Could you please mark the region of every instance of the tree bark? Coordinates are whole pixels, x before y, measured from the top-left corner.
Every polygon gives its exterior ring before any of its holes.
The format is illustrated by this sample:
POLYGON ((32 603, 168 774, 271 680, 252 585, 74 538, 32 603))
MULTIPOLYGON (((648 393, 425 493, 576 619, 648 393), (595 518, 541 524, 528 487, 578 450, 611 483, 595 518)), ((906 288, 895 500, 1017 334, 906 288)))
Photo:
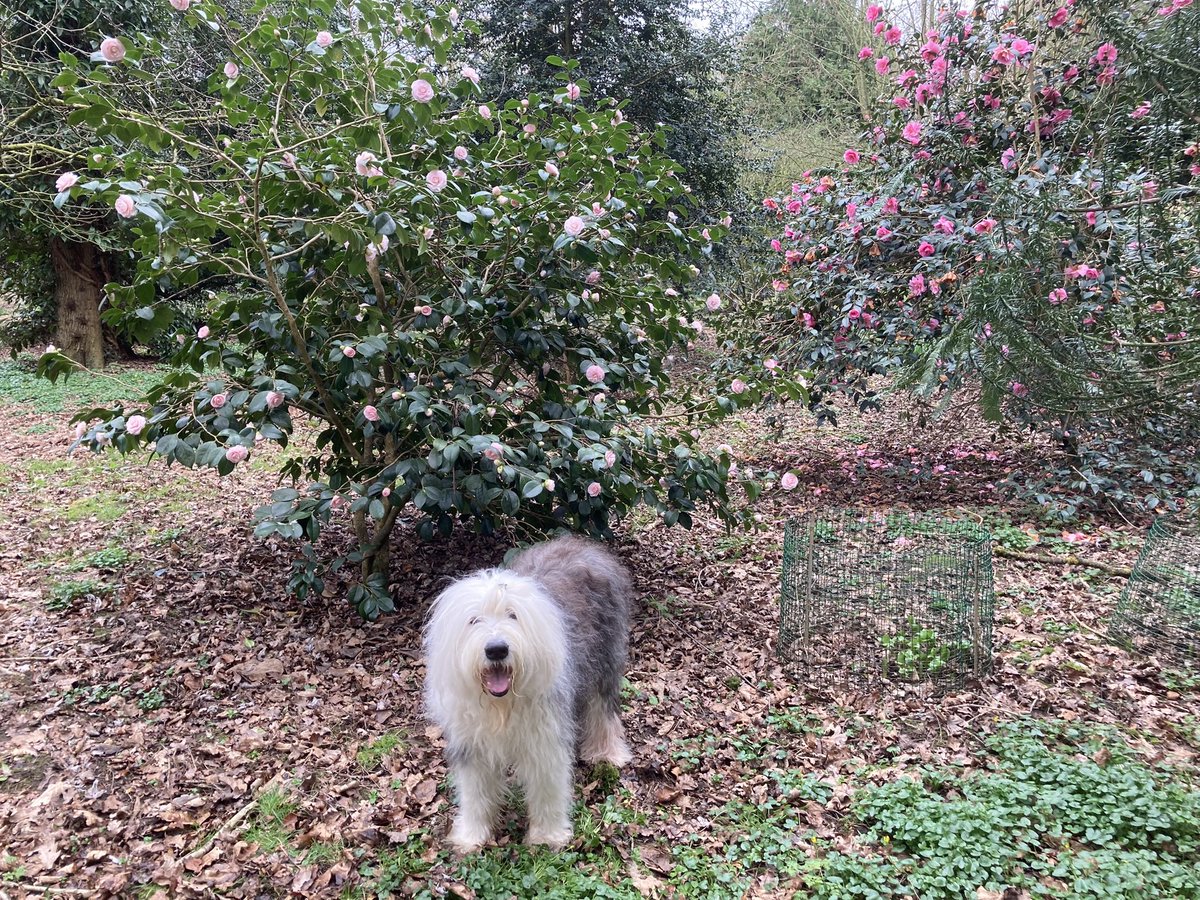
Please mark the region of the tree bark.
POLYGON ((57 307, 58 343, 63 353, 89 369, 101 369, 105 364, 103 331, 100 317, 103 283, 102 252, 92 244, 65 240, 53 236, 50 248, 56 282, 55 295, 57 307))

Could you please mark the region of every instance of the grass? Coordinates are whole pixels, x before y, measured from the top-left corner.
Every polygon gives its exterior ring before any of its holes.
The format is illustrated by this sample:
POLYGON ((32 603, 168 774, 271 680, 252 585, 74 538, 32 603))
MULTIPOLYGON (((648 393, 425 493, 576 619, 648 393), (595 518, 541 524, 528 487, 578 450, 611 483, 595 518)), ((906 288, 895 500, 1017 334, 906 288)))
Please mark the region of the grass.
POLYGON ((115 401, 132 399, 141 396, 164 375, 167 369, 160 367, 109 366, 103 373, 77 372, 55 384, 36 376, 33 361, 26 359, 0 362, 0 402, 21 404, 43 413, 72 412, 78 408, 107 405, 115 401))
POLYGON ((378 738, 362 747, 356 754, 355 759, 360 768, 367 772, 374 771, 393 750, 405 748, 404 739, 407 735, 402 732, 386 732, 378 738))
POLYGON ((274 789, 264 793, 259 799, 254 815, 254 823, 247 831, 245 835, 247 842, 258 845, 262 852, 270 853, 283 847, 289 843, 291 829, 285 824, 287 819, 297 808, 297 804, 282 789, 274 789))
POLYGON ((95 519, 101 522, 108 523, 115 521, 126 513, 126 505, 118 494, 108 491, 102 491, 92 496, 81 498, 70 503, 63 512, 62 517, 69 522, 78 522, 95 519))

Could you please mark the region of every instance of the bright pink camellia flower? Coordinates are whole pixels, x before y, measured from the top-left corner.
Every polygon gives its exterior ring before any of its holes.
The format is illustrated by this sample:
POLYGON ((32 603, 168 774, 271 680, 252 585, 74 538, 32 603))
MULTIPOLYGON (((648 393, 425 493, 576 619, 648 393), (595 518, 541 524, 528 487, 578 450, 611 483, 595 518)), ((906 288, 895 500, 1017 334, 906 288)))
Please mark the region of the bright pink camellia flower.
POLYGON ((893 197, 889 197, 883 201, 883 214, 886 216, 893 216, 900 212, 900 201, 893 197))
POLYGON ((932 255, 936 252, 934 246, 927 241, 921 241, 918 247, 918 252, 921 257, 927 257, 932 255))
POLYGON ((887 44, 892 45, 899 44, 903 36, 902 30, 894 26, 884 31, 884 39, 887 44))
POLYGON ((232 80, 236 79, 241 71, 238 66, 234 61, 229 61, 224 64, 223 72, 227 79, 232 80))
POLYGON ((1049 302, 1053 305, 1057 305, 1067 300, 1069 298, 1066 290, 1060 287, 1054 289, 1049 293, 1048 298, 1049 302))
POLYGON ((1001 161, 1003 168, 1008 169, 1014 168, 1015 160, 1015 150, 1011 147, 1005 149, 1001 155, 1001 161))
POLYGON ((342 351, 343 355, 347 358, 353 358, 357 355, 357 351, 355 347, 351 345, 346 345, 342 347, 342 351))
POLYGON ((213 396, 210 401, 210 404, 213 409, 220 409, 224 407, 228 400, 228 395, 224 393, 220 393, 213 396))
POLYGON ((1137 119, 1144 117, 1151 111, 1151 102, 1147 100, 1142 102, 1137 108, 1130 112, 1130 118, 1137 119))
POLYGON ((911 144, 916 145, 920 144, 922 139, 922 124, 918 121, 912 120, 905 125, 902 131, 903 139, 911 144))
POLYGON ((843 158, 845 162, 852 165, 858 163, 861 158, 859 152, 853 149, 848 149, 843 153, 843 158))
POLYGON ((235 445, 228 448, 225 452, 225 458, 229 461, 236 464, 245 461, 248 457, 249 451, 244 445, 235 445))
POLYGON ((127 420, 126 429, 132 435, 138 435, 146 428, 147 421, 145 417, 141 415, 134 415, 127 420))
POLYGON ((79 182, 79 176, 73 172, 66 172, 59 175, 56 184, 56 190, 61 193, 68 190, 79 182))
POLYGON ((780 484, 783 490, 788 491, 794 490, 799 484, 798 478, 793 472, 787 472, 780 478, 780 484))
POLYGON ((940 233, 948 235, 954 233, 954 225, 953 221, 943 215, 933 224, 933 229, 940 233))
POLYGON ((267 393, 266 400, 266 406, 270 409, 278 408, 284 401, 284 396, 281 392, 273 390, 267 393))
POLYGON ((315 43, 322 48, 328 48, 333 42, 333 37, 331 33, 323 30, 317 33, 315 40, 315 43))
POLYGON ((586 369, 585 376, 590 383, 597 384, 603 382, 606 374, 603 368, 597 364, 592 364, 586 369))
POLYGON ((1012 393, 1019 398, 1023 398, 1027 396, 1029 392, 1028 387, 1017 381, 1012 381, 1009 386, 1012 393))
POLYGON ((781 279, 774 279, 772 282, 773 289, 778 292, 782 292, 788 290, 791 284, 787 280, 781 279))
POLYGON ((586 491, 589 497, 594 498, 598 497, 602 492, 602 486, 597 482, 592 482, 587 487, 586 491))
POLYGON ((885 75, 889 72, 890 62, 889 58, 885 56, 878 57, 874 64, 875 71, 880 75, 885 75))
POLYGON ((874 23, 879 19, 883 11, 881 6, 873 4, 867 7, 866 12, 866 21, 869 23, 874 23))
POLYGON ((747 385, 741 379, 735 378, 731 383, 730 388, 733 394, 743 394, 747 389, 747 385))
POLYGON ((123 218, 131 218, 136 215, 136 205, 134 199, 128 195, 119 195, 114 204, 115 211, 123 218))
POLYGON ((802 312, 802 320, 806 328, 815 329, 815 319, 811 313, 807 312, 802 312))
POLYGON ((909 288, 911 296, 922 296, 926 291, 926 282, 924 276, 918 273, 909 280, 909 288))
POLYGON ((113 63, 119 62, 126 56, 126 50, 122 42, 118 38, 108 37, 101 42, 100 51, 102 57, 106 62, 113 63))
POLYGON ((564 231, 569 235, 573 237, 579 236, 584 229, 586 224, 582 218, 578 216, 570 216, 564 224, 564 231))
POLYGON ((980 235, 992 233, 997 223, 993 218, 983 218, 975 224, 973 229, 975 233, 980 235))
POLYGON ((363 415, 366 420, 373 422, 379 421, 380 415, 376 407, 372 405, 366 405, 363 409, 363 415))
POLYGON ((874 55, 874 49, 868 46, 863 46, 858 53, 858 60, 864 60, 874 55))
POLYGON ((423 79, 419 79, 414 81, 411 87, 411 95, 415 101, 423 104, 428 103, 435 97, 435 91, 429 82, 423 79))
POLYGON ((1011 49, 1003 44, 994 49, 991 55, 991 59, 995 62, 1005 66, 1010 65, 1014 62, 1016 57, 1011 49))
POLYGON ((428 186, 435 192, 440 192, 447 186, 448 178, 444 171, 436 169, 428 173, 426 180, 428 186))
POLYGON ((1093 58, 1095 62, 1101 65, 1110 65, 1116 62, 1118 55, 1118 49, 1111 43, 1106 42, 1098 48, 1093 58))
POLYGON ((708 310, 713 311, 717 311, 721 306, 722 301, 717 293, 712 294, 706 299, 705 304, 708 310))
POLYGON ((1012 51, 1019 56, 1023 56, 1027 54, 1032 53, 1035 48, 1031 43, 1023 38, 1017 38, 1013 39, 1011 46, 1012 51))
POLYGON ((889 240, 893 233, 890 229, 883 225, 881 225, 876 228, 875 235, 876 239, 882 242, 889 240))
POLYGON ((1062 26, 1068 19, 1070 15, 1069 10, 1064 7, 1060 7, 1048 18, 1048 26, 1051 28, 1057 28, 1062 26))
POLYGON ((1085 213, 1085 219, 1090 227, 1096 227, 1098 217, 1096 210, 1090 210, 1085 213))

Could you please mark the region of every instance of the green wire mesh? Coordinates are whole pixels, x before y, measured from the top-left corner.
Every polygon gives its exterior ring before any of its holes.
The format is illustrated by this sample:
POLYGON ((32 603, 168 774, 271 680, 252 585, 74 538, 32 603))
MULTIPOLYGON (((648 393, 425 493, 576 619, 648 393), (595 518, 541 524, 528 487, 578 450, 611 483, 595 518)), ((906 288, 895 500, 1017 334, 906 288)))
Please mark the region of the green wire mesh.
POLYGON ((849 510, 831 513, 815 513, 789 521, 785 527, 781 610, 778 654, 795 675, 820 688, 839 683, 868 687, 898 683, 943 689, 961 687, 969 676, 984 676, 991 668, 994 599, 990 534, 975 524, 904 513, 881 514, 849 510))
POLYGON ((1144 655, 1155 655, 1166 664, 1200 669, 1200 522, 1164 519, 1155 521, 1120 598, 1109 629, 1110 637, 1116 642, 1144 655))

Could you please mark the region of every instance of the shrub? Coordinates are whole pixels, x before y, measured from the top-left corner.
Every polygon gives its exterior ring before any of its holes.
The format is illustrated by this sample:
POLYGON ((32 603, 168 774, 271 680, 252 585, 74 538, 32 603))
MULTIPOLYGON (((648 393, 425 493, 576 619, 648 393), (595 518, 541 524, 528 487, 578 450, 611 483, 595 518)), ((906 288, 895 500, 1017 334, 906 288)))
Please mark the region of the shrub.
MULTIPOLYGON (((533 533, 564 527, 604 536, 620 512, 649 503, 667 523, 689 525, 697 503, 707 501, 728 521, 742 516, 728 487, 729 458, 698 453, 692 429, 759 397, 762 385, 753 377, 692 389, 671 384, 665 363, 694 336, 686 284, 699 272, 687 259, 710 251, 724 224, 677 225, 688 188, 660 150, 664 137, 636 132, 613 101, 587 104, 587 79, 563 62, 558 90, 497 106, 480 97, 474 71, 460 60, 464 24, 452 8, 365 1, 346 22, 321 0, 278 7, 260 4, 241 26, 207 3, 182 13, 193 27, 213 29, 225 42, 227 62, 207 82, 214 105, 202 122, 180 105, 145 114, 120 105, 115 85, 152 78, 168 61, 153 36, 122 36, 124 57, 117 63, 70 61, 58 81, 75 107, 71 121, 89 124, 104 140, 85 174, 58 201, 110 204, 130 227, 141 262, 131 286, 110 285, 111 319, 130 323, 144 337, 173 329, 171 306, 158 298, 235 276, 237 291, 212 290, 205 326, 179 332, 173 370, 136 406, 82 411, 83 443, 128 452, 148 446, 166 460, 231 474, 264 441, 287 445, 299 422, 315 425, 314 450, 283 465, 291 482, 257 512, 257 534, 305 540, 293 587, 301 594, 322 588, 326 566, 310 547, 334 515, 349 514, 360 547, 331 565, 360 564, 362 578, 350 597, 366 617, 392 608, 387 589, 388 536, 399 515, 410 508, 423 538, 448 534, 459 520, 486 532, 508 520, 533 533)), ((65 360, 51 353, 41 367, 52 377, 69 371, 65 360)))

